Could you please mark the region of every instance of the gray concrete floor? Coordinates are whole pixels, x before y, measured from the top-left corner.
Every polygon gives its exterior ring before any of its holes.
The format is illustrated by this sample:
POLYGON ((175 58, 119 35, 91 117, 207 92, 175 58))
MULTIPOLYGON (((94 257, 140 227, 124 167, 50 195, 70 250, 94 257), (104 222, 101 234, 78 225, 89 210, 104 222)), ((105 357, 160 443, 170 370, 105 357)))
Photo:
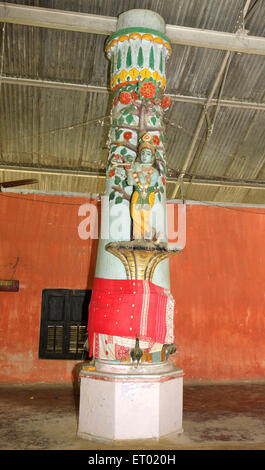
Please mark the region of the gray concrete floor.
POLYGON ((0 384, 0 450, 109 450, 116 451, 124 449, 129 450, 204 450, 265 450, 265 381, 259 382, 247 382, 238 383, 204 383, 184 382, 183 435, 172 434, 157 440, 151 440, 120 441, 109 443, 85 440, 77 437, 79 402, 79 389, 77 383, 69 384, 0 384))

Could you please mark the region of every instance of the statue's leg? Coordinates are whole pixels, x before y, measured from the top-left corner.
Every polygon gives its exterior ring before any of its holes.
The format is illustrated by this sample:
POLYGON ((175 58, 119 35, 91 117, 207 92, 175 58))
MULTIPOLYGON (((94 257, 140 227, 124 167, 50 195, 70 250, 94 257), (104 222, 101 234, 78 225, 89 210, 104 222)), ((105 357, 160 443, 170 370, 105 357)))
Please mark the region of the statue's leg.
POLYGON ((141 219, 142 219, 141 211, 137 207, 137 202, 139 195, 140 194, 136 191, 135 191, 132 196, 131 203, 131 215, 133 222, 133 238, 136 239, 140 239, 142 238, 141 234, 142 230, 142 223, 141 219))
POLYGON ((155 193, 153 192, 149 195, 148 199, 148 203, 143 206, 142 214, 143 218, 143 224, 144 238, 150 239, 154 239, 153 238, 156 232, 154 228, 150 225, 150 220, 151 210, 154 204, 155 200, 155 193))

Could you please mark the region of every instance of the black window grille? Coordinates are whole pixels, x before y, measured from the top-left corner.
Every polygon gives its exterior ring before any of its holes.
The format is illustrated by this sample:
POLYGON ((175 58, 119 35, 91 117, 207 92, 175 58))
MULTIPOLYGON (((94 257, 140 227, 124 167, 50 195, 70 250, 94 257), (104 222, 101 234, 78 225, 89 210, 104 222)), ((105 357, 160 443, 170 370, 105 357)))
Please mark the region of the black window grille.
POLYGON ((42 293, 42 304, 39 349, 39 358, 48 359, 82 359, 84 354, 83 346, 86 338, 88 315, 88 309, 92 291, 88 290, 50 289, 45 289, 42 293))

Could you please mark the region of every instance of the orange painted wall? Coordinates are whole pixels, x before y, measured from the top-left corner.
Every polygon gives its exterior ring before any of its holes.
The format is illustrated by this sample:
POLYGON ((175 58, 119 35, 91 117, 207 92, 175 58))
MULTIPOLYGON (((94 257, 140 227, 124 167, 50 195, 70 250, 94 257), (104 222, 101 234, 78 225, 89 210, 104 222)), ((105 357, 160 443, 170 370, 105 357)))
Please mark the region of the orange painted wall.
POLYGON ((0 332, 1 336, 0 355, 0 379, 3 383, 8 381, 35 382, 53 382, 70 381, 75 371, 76 361, 43 360, 38 358, 42 290, 48 288, 91 289, 93 280, 97 249, 97 240, 81 240, 78 234, 78 226, 84 218, 77 215, 80 205, 91 201, 85 198, 10 194, 0 195, 0 231, 1 235, 0 256, 0 279, 10 279, 13 272, 13 267, 16 262, 18 256, 20 260, 13 278, 20 280, 20 289, 18 293, 0 292, 0 332))
POLYGON ((201 378, 207 380, 230 379, 265 379, 265 210, 261 209, 213 207, 193 205, 187 207, 187 236, 185 249, 171 260, 172 293, 176 301, 176 343, 178 347, 176 362, 184 371, 187 378, 201 378))
MULTIPOLYGON (((265 229, 265 209, 224 208, 194 205, 187 207, 187 238, 185 250, 171 259, 171 289, 176 301, 176 340, 178 352, 174 357, 175 363, 184 370, 186 379, 257 379, 265 377, 265 348, 264 343, 265 321, 265 255, 264 251, 265 229)), ((8 193, 0 195, 0 279, 11 279, 18 256, 20 258, 13 278, 20 280, 20 291, 16 293, 0 292, 0 381, 5 382, 60 382, 72 380, 78 362, 38 359, 39 336, 42 289, 57 288, 81 289, 92 288, 97 249, 97 241, 79 239, 78 226, 83 218, 77 215, 80 205, 91 201, 84 198, 42 195, 25 195, 8 193)))

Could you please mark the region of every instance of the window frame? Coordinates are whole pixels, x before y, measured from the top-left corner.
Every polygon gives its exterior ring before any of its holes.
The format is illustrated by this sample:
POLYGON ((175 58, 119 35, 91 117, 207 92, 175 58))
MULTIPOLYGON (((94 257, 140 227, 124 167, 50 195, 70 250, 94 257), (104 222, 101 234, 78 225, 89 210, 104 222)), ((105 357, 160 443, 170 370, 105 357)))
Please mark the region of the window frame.
MULTIPOLYGON (((39 359, 50 360, 78 360, 82 359, 84 355, 84 351, 80 352, 69 352, 70 346, 70 340, 71 326, 85 327, 85 333, 87 329, 88 313, 89 304, 93 290, 67 289, 44 289, 42 292, 41 315, 39 335, 39 350, 38 355, 39 359), (75 296, 80 296, 84 297, 84 302, 87 302, 87 315, 85 320, 75 321, 71 319, 71 299, 75 296), (62 338, 62 350, 58 352, 54 351, 48 351, 48 326, 63 327, 62 338), (63 318, 60 320, 49 320, 48 316, 49 312, 49 297, 64 297, 63 314, 63 318)), ((78 340, 76 343, 78 348, 78 340)), ((84 336, 84 342, 85 340, 85 334, 84 336)))

